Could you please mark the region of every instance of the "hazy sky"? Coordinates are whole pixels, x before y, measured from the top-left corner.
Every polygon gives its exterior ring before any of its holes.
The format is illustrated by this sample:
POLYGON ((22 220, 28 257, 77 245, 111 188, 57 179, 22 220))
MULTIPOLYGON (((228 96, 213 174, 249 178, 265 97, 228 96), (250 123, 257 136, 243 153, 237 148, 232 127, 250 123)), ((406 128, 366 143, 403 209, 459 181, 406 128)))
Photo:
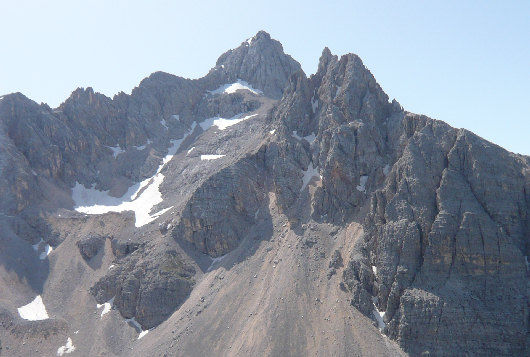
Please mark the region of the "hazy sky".
POLYGON ((218 56, 263 29, 283 43, 284 50, 298 60, 308 75, 315 72, 322 49, 327 45, 334 54, 357 53, 391 98, 396 98, 407 110, 428 115, 457 127, 464 127, 514 152, 530 154, 530 1, 285 1, 143 1, 127 0, 58 1, 0 0, 0 95, 18 91, 38 102, 45 102, 56 108, 75 88, 89 86, 111 97, 119 91, 129 92, 145 77, 157 69, 189 78, 202 77, 214 65, 218 56))

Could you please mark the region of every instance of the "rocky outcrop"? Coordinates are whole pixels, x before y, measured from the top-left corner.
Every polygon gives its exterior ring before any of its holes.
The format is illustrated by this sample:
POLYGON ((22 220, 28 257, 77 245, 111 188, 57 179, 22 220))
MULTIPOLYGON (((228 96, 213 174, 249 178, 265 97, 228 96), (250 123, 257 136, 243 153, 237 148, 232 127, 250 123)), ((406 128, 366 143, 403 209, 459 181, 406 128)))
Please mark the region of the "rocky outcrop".
POLYGON ((112 239, 111 243, 112 251, 115 257, 120 258, 130 254, 137 250, 137 249, 144 244, 137 242, 133 242, 129 240, 125 241, 126 240, 112 239))
POLYGON ((184 261, 180 255, 174 250, 163 250, 151 247, 142 247, 118 261, 103 278, 98 281, 91 289, 92 294, 96 297, 97 302, 103 304, 113 299, 113 303, 124 318, 135 318, 144 330, 154 327, 163 321, 181 305, 188 296, 194 285, 193 277, 195 273, 194 268, 184 261))
POLYGON ((93 234, 89 234, 89 235, 81 239, 76 244, 79 249, 80 253, 85 260, 89 260, 98 254, 99 251, 104 247, 105 241, 105 237, 98 235, 93 234))
POLYGON ((214 257, 222 256, 235 248, 251 226, 255 223, 259 209, 267 209, 262 205, 266 198, 263 177, 263 163, 259 154, 253 157, 242 159, 234 165, 221 171, 206 181, 191 197, 183 211, 178 226, 171 232, 174 238, 190 242, 200 251, 214 257))

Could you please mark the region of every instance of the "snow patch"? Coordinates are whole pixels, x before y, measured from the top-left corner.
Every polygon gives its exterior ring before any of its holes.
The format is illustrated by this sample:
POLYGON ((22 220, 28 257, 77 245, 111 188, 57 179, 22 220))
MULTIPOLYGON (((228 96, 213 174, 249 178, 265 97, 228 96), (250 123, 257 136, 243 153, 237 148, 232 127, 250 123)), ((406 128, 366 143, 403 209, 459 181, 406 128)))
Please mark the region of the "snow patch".
POLYGON ((255 94, 260 95, 263 93, 259 90, 254 88, 248 83, 245 81, 238 79, 237 82, 229 84, 225 84, 216 89, 217 90, 210 91, 211 94, 219 94, 224 93, 231 94, 236 92, 239 90, 247 90, 255 94))
POLYGON ((318 167, 313 167, 313 163, 311 162, 308 166, 307 170, 306 171, 302 171, 303 175, 303 183, 301 188, 300 191, 303 191, 304 189, 313 177, 318 176, 316 177, 321 177, 319 174, 318 167))
POLYGON ((314 114, 315 112, 316 114, 316 110, 318 109, 319 102, 317 98, 316 101, 313 96, 311 99, 312 110, 314 114))
POLYGON ((165 119, 162 119, 160 122, 160 123, 166 130, 170 130, 169 129, 167 125, 167 123, 165 119))
POLYGON ((101 316, 101 318, 111 310, 113 306, 114 298, 113 296, 110 300, 102 304, 98 304, 96 305, 97 309, 103 307, 103 309, 100 316, 101 316))
POLYGON ((172 208, 174 207, 172 206, 169 207, 164 209, 163 209, 153 214, 152 217, 156 219, 157 218, 168 211, 172 208))
POLYGON ((145 180, 130 187, 126 193, 121 197, 117 198, 109 195, 108 191, 100 191, 95 189, 94 186, 87 188, 77 182, 75 187, 72 190, 72 198, 75 204, 75 210, 82 213, 91 214, 102 214, 110 212, 116 212, 133 211, 135 214, 135 226, 140 227, 151 222, 164 212, 160 211, 152 215, 150 213, 153 207, 154 207, 163 201, 162 195, 159 188, 165 178, 161 172, 167 163, 173 158, 182 142, 188 135, 192 133, 196 125, 195 121, 189 130, 181 139, 171 140, 171 146, 168 150, 168 154, 163 159, 155 175, 145 180))
POLYGON ((209 257, 213 260, 212 261, 208 269, 207 268, 207 272, 211 271, 215 265, 224 259, 228 254, 225 254, 225 255, 214 258, 209 257))
POLYGON ((147 142, 147 143, 141 146, 134 146, 135 149, 141 151, 145 149, 148 144, 149 146, 152 142, 149 138, 147 142))
POLYGON ((195 148, 196 147, 194 147, 190 148, 187 152, 187 154, 191 153, 195 148))
POLYGON ((226 155, 201 155, 201 160, 213 160, 221 158, 225 156, 226 155))
POLYGON ((373 265, 372 266, 372 270, 374 275, 377 275, 377 267, 373 265))
POLYGON ((379 330, 382 331, 382 330, 386 325, 384 321, 384 318, 385 312, 379 311, 376 304, 377 303, 377 299, 376 297, 372 297, 372 301, 374 306, 373 314, 377 322, 379 330))
POLYGON ((383 169, 383 173, 386 177, 390 171, 390 165, 387 164, 383 169))
POLYGON ((32 248, 36 251, 38 251, 39 248, 42 243, 44 243, 43 239, 41 238, 39 242, 33 245, 32 244, 32 248))
POLYGON ((368 178, 368 176, 361 176, 360 179, 360 185, 356 186, 356 189, 361 192, 366 192, 366 185, 368 178))
POLYGON ((292 136, 301 141, 302 139, 307 140, 311 145, 316 138, 315 134, 313 133, 309 135, 304 137, 300 137, 297 133, 297 131, 293 131, 292 136))
POLYGON ((141 326, 135 319, 136 318, 130 318, 132 319, 128 319, 124 320, 128 323, 131 323, 139 333, 139 335, 137 339, 140 339, 146 335, 149 331, 150 330, 143 330, 141 326))
POLYGON ((42 238, 41 238, 39 242, 33 245, 32 246, 33 250, 37 252, 41 251, 40 252, 39 257, 40 260, 43 260, 47 258, 49 254, 53 251, 53 247, 52 247, 48 244, 43 244, 45 243, 42 238))
POLYGON ((44 304, 40 295, 37 295, 33 301, 28 304, 18 308, 18 312, 21 318, 26 320, 33 321, 44 320, 49 318, 44 304))
POLYGON ((107 148, 111 149, 113 153, 113 157, 115 158, 119 155, 125 152, 125 151, 120 148, 119 146, 113 147, 107 146, 107 148))
POLYGON ((224 118, 218 117, 209 118, 200 123, 199 124, 204 131, 208 130, 210 127, 215 126, 220 130, 224 130, 229 127, 238 123, 254 117, 259 114, 254 114, 243 117, 240 116, 243 114, 238 114, 233 117, 228 119, 224 118))
POLYGON ((65 345, 60 347, 59 348, 57 351, 57 355, 59 356, 63 356, 63 354, 67 354, 72 353, 76 349, 70 337, 68 337, 65 345))
POLYGON ((41 261, 47 258, 49 254, 53 251, 53 248, 48 244, 47 243, 44 247, 44 251, 40 253, 39 257, 41 261))
POLYGON ((274 129, 269 132, 272 136, 274 134, 276 130, 274 129))

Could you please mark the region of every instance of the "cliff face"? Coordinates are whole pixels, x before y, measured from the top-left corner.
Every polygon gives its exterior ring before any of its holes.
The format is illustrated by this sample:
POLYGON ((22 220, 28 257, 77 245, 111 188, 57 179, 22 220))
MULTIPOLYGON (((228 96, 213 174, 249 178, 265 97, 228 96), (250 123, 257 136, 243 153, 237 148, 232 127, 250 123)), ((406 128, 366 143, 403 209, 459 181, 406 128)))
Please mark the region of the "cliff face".
MULTIPOLYGON (((528 347, 528 270, 526 262, 529 252, 529 174, 528 157, 511 154, 465 130, 457 130, 441 122, 402 111, 397 101, 389 104, 386 96, 356 56, 347 55, 338 60, 325 51, 317 73, 305 84, 297 84, 302 88, 296 99, 306 104, 291 105, 284 116, 288 128, 306 134, 314 130, 316 138, 310 149, 315 166, 319 166, 322 183, 313 200, 316 215, 337 223, 363 217, 361 207, 368 200, 370 205, 364 222, 365 236, 355 246, 343 278, 353 297, 352 303, 369 317, 376 311, 384 313, 384 333, 398 341, 404 349, 414 355, 427 351, 437 355, 468 354, 523 355, 528 347), (310 105, 318 101, 318 106, 311 120, 310 105), (307 91, 315 93, 309 103, 307 91)), ((297 101, 284 97, 290 104, 297 101)))
MULTIPOLYGON (((14 236, 4 251, 25 251, 24 244, 48 244, 55 250, 43 260, 52 262, 45 277, 32 290, 65 305, 54 313, 67 321, 65 330, 74 330, 76 317, 91 309, 68 307, 74 297, 49 290, 63 281, 84 292, 77 298, 113 307, 107 330, 123 318, 153 332, 136 353, 165 353, 199 355, 205 351, 193 341, 208 341, 208 348, 221 354, 315 354, 327 350, 339 355, 365 354, 394 355, 402 353, 382 336, 391 338, 409 355, 525 355, 529 348, 530 158, 511 153, 466 131, 426 117, 406 112, 395 99, 392 103, 357 55, 334 56, 325 48, 316 73, 308 78, 293 59, 264 31, 221 56, 212 70, 202 79, 189 80, 158 72, 143 80, 131 95, 120 94, 111 99, 87 89, 77 89, 57 110, 35 103, 17 93, 0 99, 0 151, 3 227, 14 236), (256 334, 253 341, 241 341, 241 330, 256 334), (260 339, 257 326, 262 326, 273 340, 260 339), (61 273, 76 266, 77 281, 61 273), (229 320, 240 330, 219 327, 229 320), (315 333, 326 332, 330 323, 329 337, 315 338, 315 333), (228 340, 237 348, 232 349, 218 342, 228 340), (276 299, 282 303, 282 315, 277 313, 276 299), (173 347, 177 330, 181 347, 173 347), (344 339, 339 349, 333 339, 344 339), (300 296, 311 296, 311 300, 301 302, 300 296)), ((85 341, 107 341, 102 351, 79 342, 83 351, 122 355, 129 351, 126 336, 114 343, 94 332, 85 332, 85 341)), ((3 326, 17 326, 17 316, 6 313, 3 326)), ((5 328, 4 341, 17 341, 12 329, 5 328)), ((21 261, 5 271, 20 271, 21 261)), ((31 295, 25 287, 12 294, 31 295)), ((3 281, 9 281, 9 273, 2 273, 3 281)))

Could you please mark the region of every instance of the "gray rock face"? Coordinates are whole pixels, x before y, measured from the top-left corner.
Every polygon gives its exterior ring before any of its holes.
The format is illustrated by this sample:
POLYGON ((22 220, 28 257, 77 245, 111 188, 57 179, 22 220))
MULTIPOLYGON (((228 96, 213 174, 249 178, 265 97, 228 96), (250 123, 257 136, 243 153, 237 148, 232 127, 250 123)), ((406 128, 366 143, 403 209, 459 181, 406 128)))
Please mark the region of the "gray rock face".
POLYGON ((83 238, 76 243, 79 249, 80 253, 85 260, 89 260, 93 257, 104 247, 105 241, 105 237, 98 235, 92 235, 92 234, 83 238))
POLYGON ((184 209, 179 224, 173 231, 173 236, 177 239, 183 239, 193 244, 199 250, 213 257, 221 256, 236 248, 242 237, 255 222, 258 211, 264 208, 262 203, 265 198, 265 188, 262 181, 263 173, 259 168, 259 159, 254 157, 239 161, 236 165, 221 171, 203 184, 200 189, 195 192, 184 209))
POLYGON ((437 355, 467 353, 473 355, 523 355, 527 345, 528 293, 528 274, 524 256, 528 255, 528 198, 526 192, 528 177, 527 160, 507 152, 464 130, 456 130, 442 123, 407 114, 403 119, 400 142, 405 143, 402 153, 385 180, 384 186, 372 194, 370 209, 365 225, 365 239, 356 246, 344 278, 353 295, 352 303, 369 316, 373 309, 371 301, 375 295, 377 310, 385 312, 384 319, 387 325, 384 331, 414 356, 427 352, 437 355), (462 338, 454 338, 455 329, 462 338))
POLYGON ((137 250, 142 244, 138 242, 125 241, 114 239, 111 241, 111 245, 114 256, 118 257, 119 258, 123 257, 137 250))
MULTIPOLYGON (((285 126, 284 135, 291 136, 292 130, 304 136, 314 133, 316 138, 312 145, 280 144, 280 151, 288 152, 287 157, 296 158, 309 153, 322 178, 322 185, 318 187, 312 201, 314 218, 342 224, 359 215, 361 207, 369 200, 369 212, 364 224, 365 238, 357 243, 343 276, 345 285, 351 293, 352 305, 371 318, 376 308, 384 313, 385 327, 383 331, 413 355, 428 353, 439 355, 470 354, 523 355, 528 345, 528 275, 524 257, 529 255, 528 198, 528 158, 514 155, 464 130, 456 130, 441 122, 404 112, 397 101, 390 102, 356 55, 346 55, 339 60, 325 49, 317 73, 309 79, 293 76, 275 115, 285 126), (463 338, 455 338, 455 323, 463 338)), ((278 193, 287 192, 286 206, 294 205, 297 191, 284 184, 278 193)), ((286 169, 274 172, 276 183, 293 175, 286 169)))
POLYGON ((275 99, 280 99, 288 79, 290 75, 300 70, 300 64, 289 56, 284 54, 281 43, 272 39, 268 33, 260 31, 252 38, 245 42, 236 49, 228 51, 218 58, 215 69, 220 69, 226 77, 232 81, 239 79, 246 81, 253 84, 266 95, 275 99))
POLYGON ((158 325, 179 307, 188 296, 194 284, 193 276, 195 275, 195 270, 181 259, 178 253, 173 250, 164 251, 157 249, 148 250, 144 246, 118 261, 108 274, 97 282, 91 290, 99 303, 105 303, 114 298, 113 303, 124 318, 135 318, 144 330, 158 325))

